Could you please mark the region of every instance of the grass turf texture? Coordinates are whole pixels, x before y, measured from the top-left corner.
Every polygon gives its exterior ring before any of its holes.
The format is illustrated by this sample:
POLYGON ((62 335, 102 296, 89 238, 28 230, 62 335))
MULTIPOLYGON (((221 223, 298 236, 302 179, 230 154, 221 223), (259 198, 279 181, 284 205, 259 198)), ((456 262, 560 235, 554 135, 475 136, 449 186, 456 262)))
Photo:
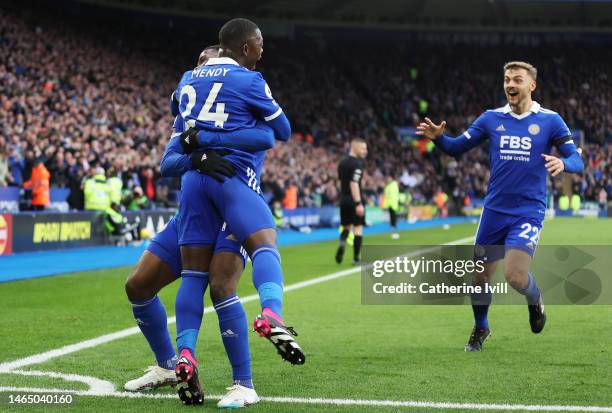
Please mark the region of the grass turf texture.
MULTIPOLYGON (((307 354, 307 363, 299 368, 282 363, 270 343, 252 334, 251 345, 255 386, 261 396, 274 396, 523 404, 563 404, 612 406, 611 306, 548 306, 549 321, 544 332, 536 337, 529 330, 526 307, 520 306, 492 306, 490 317, 493 335, 481 354, 467 354, 462 351, 472 325, 471 307, 467 306, 364 306, 360 304, 359 273, 289 292, 285 296, 285 319, 298 330, 300 342, 307 354)), ((0 326, 0 363, 134 326, 130 307, 123 292, 123 283, 130 268, 117 268, 103 271, 92 271, 0 285, 0 301, 4 310, 0 326)), ((143 337, 136 335, 67 355, 25 369, 88 375, 111 381, 122 391, 124 382, 139 375, 154 360, 143 337)), ((348 248, 344 265, 338 266, 333 260, 336 241, 289 247, 281 249, 287 285, 348 268, 353 252, 348 248)), ((204 385, 207 394, 222 394, 231 380, 231 371, 223 350, 215 314, 205 315, 198 348, 204 385)), ((545 223, 540 244, 612 244, 612 220, 555 219, 545 223)), ((119 399, 108 397, 75 396, 77 402, 71 407, 60 408, 78 411, 135 411, 153 408, 160 411, 173 411, 180 407, 178 399, 119 399)), ((440 228, 404 232, 400 240, 394 241, 386 234, 364 238, 367 244, 437 244, 475 235, 476 224, 463 224, 444 230, 440 228)), ((263 402, 249 409, 255 411, 398 411, 398 407, 330 406, 263 402)), ((55 379, 0 374, 0 386, 67 388, 83 390, 82 385, 55 379)), ((160 294, 171 316, 178 282, 164 289, 160 294)), ((238 295, 244 296, 254 293, 247 269, 238 295)), ((260 308, 257 301, 244 304, 251 321, 260 308)), ((45 410, 44 406, 19 406, 19 410, 45 410)), ((5 394, 0 396, 0 411, 7 407, 5 394)), ((215 401, 207 400, 205 409, 215 409, 215 401)), ((409 411, 435 411, 428 409, 400 408, 409 411)))

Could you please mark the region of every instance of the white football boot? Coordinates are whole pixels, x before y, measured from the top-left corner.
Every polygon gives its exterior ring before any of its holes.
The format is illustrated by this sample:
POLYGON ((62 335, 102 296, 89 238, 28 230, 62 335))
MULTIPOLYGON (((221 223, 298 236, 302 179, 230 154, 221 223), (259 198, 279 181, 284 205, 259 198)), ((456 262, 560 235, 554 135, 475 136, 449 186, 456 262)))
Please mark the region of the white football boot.
POLYGON ((243 408, 261 401, 254 389, 249 388, 238 384, 235 384, 227 388, 228 392, 221 399, 217 404, 217 408, 228 409, 243 408))
POLYGON ((175 386, 177 383, 176 375, 174 370, 170 370, 157 366, 150 366, 145 371, 146 373, 142 376, 136 379, 127 382, 124 386, 125 390, 135 392, 148 391, 165 386, 175 386))

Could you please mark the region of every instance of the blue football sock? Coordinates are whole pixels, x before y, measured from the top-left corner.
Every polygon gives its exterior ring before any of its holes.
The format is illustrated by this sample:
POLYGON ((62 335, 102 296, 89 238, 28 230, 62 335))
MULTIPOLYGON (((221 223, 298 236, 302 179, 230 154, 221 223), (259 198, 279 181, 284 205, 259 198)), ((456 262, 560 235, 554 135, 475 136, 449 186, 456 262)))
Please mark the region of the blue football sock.
POLYGON ((471 294, 471 298, 472 306, 475 322, 476 327, 481 329, 485 329, 489 328, 488 317, 488 313, 490 305, 492 301, 492 293, 489 291, 482 291, 484 292, 471 294))
POLYGON ((234 382, 253 389, 251 367, 251 362, 248 338, 248 326, 246 314, 242 305, 235 293, 215 303, 214 306, 218 316, 220 332, 227 356, 232 367, 233 377, 234 382))
POLYGON ((133 313, 135 319, 141 331, 145 337, 155 355, 158 365, 163 368, 170 369, 174 369, 177 359, 170 335, 167 328, 167 316, 165 308, 158 296, 146 300, 131 300, 133 313))
POLYGON ((208 273, 191 270, 183 270, 181 273, 182 277, 182 281, 177 293, 175 305, 177 332, 177 345, 179 353, 187 347, 195 357, 195 349, 203 314, 204 304, 204 294, 208 285, 208 273))
POLYGON ((253 283, 258 292, 262 308, 269 308, 280 317, 282 317, 283 289, 283 275, 281 265, 280 255, 277 249, 271 245, 263 245, 256 249, 251 256, 253 268, 253 283))
POLYGON ((536 284, 535 279, 530 271, 528 274, 528 284, 526 288, 518 291, 520 293, 525 296, 528 304, 533 305, 537 304, 538 300, 540 296, 540 291, 536 284))

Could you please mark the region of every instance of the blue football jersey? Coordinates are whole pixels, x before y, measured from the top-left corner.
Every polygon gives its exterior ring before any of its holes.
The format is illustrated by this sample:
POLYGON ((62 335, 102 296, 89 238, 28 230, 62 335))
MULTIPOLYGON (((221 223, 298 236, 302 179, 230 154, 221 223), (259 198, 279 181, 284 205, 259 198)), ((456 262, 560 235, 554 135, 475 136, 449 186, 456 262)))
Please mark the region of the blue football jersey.
POLYGON ((193 70, 189 70, 185 72, 184 72, 180 80, 174 93, 178 101, 180 98, 180 92, 182 88, 187 82, 191 77, 193 70))
POLYGON ((549 154, 554 143, 571 143, 571 134, 567 126, 558 113, 541 107, 537 102, 533 102, 529 111, 519 115, 512 112, 509 105, 493 110, 488 110, 479 117, 474 122, 463 135, 473 143, 469 146, 475 146, 488 138, 490 145, 490 178, 484 206, 489 209, 510 215, 541 218, 545 215, 546 201, 546 186, 547 172, 542 154, 549 154))
MULTIPOLYGON (((214 132, 253 128, 258 121, 270 121, 281 115, 283 111, 273 98, 270 89, 259 72, 249 70, 239 65, 232 58, 210 58, 207 63, 192 70, 185 82, 181 81, 178 98, 180 113, 187 126, 214 132)), ((250 180, 249 171, 256 171, 259 155, 229 148, 225 148, 221 145, 215 149, 227 149, 232 153, 225 157, 236 165, 240 176, 246 181, 250 180)))
MULTIPOLYGON (((252 189, 261 194, 260 186, 261 178, 261 174, 265 160, 266 152, 264 151, 259 151, 254 153, 248 153, 250 163, 241 175, 242 180, 252 189)), ((186 130, 185 122, 180 115, 175 117, 173 124, 173 133, 172 138, 168 144, 175 153, 182 153, 182 148, 178 139, 174 139, 186 130)), ((190 164, 190 160, 185 157, 184 162, 185 165, 190 164)), ((228 134, 228 139, 231 139, 231 133, 228 134)), ((228 158, 232 156, 228 154, 228 158)), ((185 170, 188 166, 184 166, 185 170)))

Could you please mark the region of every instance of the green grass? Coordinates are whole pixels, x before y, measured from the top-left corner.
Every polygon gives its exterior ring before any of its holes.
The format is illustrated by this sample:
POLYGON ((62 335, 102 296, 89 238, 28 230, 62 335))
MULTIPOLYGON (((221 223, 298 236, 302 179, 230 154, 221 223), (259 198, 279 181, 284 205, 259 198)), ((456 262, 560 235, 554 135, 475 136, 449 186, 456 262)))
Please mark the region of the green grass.
MULTIPOLYGON (((261 396, 274 396, 524 404, 562 404, 612 406, 612 350, 612 306, 548 306, 549 321, 542 335, 533 335, 528 328, 526 309, 522 306, 498 306, 491 309, 492 337, 481 354, 466 354, 462 349, 473 323, 470 306, 364 306, 360 304, 359 273, 290 292, 285 295, 285 319, 298 328, 300 342, 307 354, 307 364, 297 367, 282 363, 269 343, 253 334, 250 342, 255 385, 261 396)), ((123 292, 123 283, 130 268, 114 268, 4 284, 0 284, 1 321, 0 362, 19 358, 133 326, 131 310, 123 292)), ((153 357, 144 339, 138 334, 93 348, 66 355, 25 369, 88 375, 113 382, 118 389, 152 363, 153 357)), ((332 261, 336 242, 282 248, 286 285, 348 268, 348 264, 338 266, 332 261)), ((220 339, 215 315, 205 315, 198 349, 202 365, 203 383, 208 394, 222 394, 232 378, 220 339)), ((542 244, 612 244, 612 220, 556 219, 546 222, 541 239, 542 244)), ((74 406, 61 408, 76 411, 174 411, 181 408, 178 399, 135 399, 77 396, 74 406)), ((386 235, 366 237, 366 244, 437 244, 475 235, 476 224, 453 225, 449 230, 435 229, 404 232, 400 241, 393 241, 386 235)), ((334 412, 371 411, 441 411, 418 408, 333 406, 261 402, 250 411, 334 412)), ((66 388, 83 389, 82 385, 53 379, 0 374, 0 386, 66 388)), ((176 282, 160 294, 171 316, 177 287, 176 282)), ((254 293, 248 269, 238 292, 242 296, 254 293)), ((244 305, 250 320, 257 314, 259 303, 249 302, 244 305)), ((207 410, 215 409, 215 402, 209 399, 203 407, 207 410)), ((42 410, 45 406, 27 406, 17 410, 42 410)), ((6 406, 0 393, 0 412, 6 406)))

